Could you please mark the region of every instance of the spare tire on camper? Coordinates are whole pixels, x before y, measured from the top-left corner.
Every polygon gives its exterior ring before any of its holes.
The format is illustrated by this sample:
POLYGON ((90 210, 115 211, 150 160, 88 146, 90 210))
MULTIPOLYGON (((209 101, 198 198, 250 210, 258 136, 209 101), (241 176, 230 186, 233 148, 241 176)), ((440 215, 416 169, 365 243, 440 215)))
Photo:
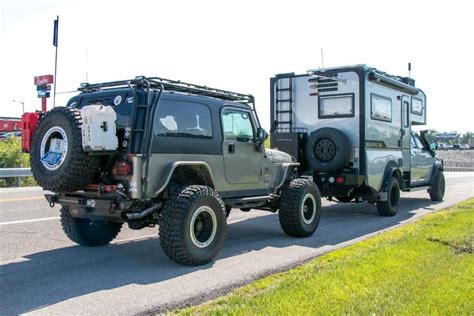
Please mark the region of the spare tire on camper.
POLYGON ((32 140, 32 144, 30 156, 31 171, 36 181, 43 189, 58 192, 71 192, 83 189, 92 181, 98 169, 100 161, 98 156, 89 155, 83 151, 81 124, 82 126, 81 112, 77 109, 65 107, 56 107, 45 114, 38 124, 32 140))
POLYGON ((348 162, 350 158, 351 148, 351 143, 348 137, 342 131, 333 128, 325 127, 312 132, 307 139, 305 151, 308 164, 312 171, 327 172, 333 172, 342 169, 348 162))

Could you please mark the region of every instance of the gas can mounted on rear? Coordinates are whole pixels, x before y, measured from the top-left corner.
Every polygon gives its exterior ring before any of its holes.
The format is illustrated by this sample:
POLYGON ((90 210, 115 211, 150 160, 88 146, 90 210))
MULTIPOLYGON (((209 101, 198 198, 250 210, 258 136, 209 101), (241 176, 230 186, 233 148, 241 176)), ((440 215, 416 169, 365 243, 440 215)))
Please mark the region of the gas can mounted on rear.
POLYGON ((116 119, 116 113, 111 106, 106 106, 98 104, 86 106, 81 109, 82 125, 81 124, 82 133, 82 143, 84 151, 99 151, 116 150, 118 145, 118 139, 116 135, 116 127, 115 123, 116 119))
POLYGON ((21 118, 22 140, 22 152, 27 153, 29 153, 31 148, 32 138, 40 117, 40 113, 38 112, 32 112, 30 113, 23 113, 22 117, 21 118))

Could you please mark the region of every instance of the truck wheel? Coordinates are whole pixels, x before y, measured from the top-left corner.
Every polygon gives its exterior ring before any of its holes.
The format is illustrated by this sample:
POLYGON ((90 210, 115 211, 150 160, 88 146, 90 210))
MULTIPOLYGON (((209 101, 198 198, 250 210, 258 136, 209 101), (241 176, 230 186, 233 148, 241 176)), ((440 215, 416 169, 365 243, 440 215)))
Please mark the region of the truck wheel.
POLYGON ((310 134, 307 141, 305 151, 307 161, 312 171, 333 172, 338 170, 344 167, 350 159, 351 147, 351 143, 348 137, 341 131, 334 128, 325 127, 327 128, 322 128, 315 131, 310 134))
POLYGON ((97 220, 92 221, 87 219, 77 218, 70 215, 69 211, 69 207, 63 206, 60 211, 60 219, 63 230, 70 240, 80 245, 87 246, 99 246, 108 244, 117 236, 121 229, 123 223, 118 223, 114 222, 97 220))
POLYGON ((442 201, 444 197, 445 191, 445 180, 444 175, 442 170, 439 170, 436 177, 433 185, 429 190, 429 194, 432 201, 442 201))
POLYGON ((321 214, 321 198, 320 193, 316 185, 311 180, 302 178, 296 178, 286 184, 282 191, 279 212, 279 218, 280 224, 284 232, 290 236, 297 237, 307 237, 312 235, 316 229, 319 223, 321 214))
POLYGON ((72 192, 82 189, 91 182, 99 166, 99 157, 89 155, 83 151, 82 142, 82 133, 81 129, 82 121, 79 110, 65 107, 56 107, 45 114, 38 124, 33 137, 30 157, 31 169, 33 175, 37 183, 46 190, 57 192, 72 192), (53 151, 56 156, 54 159, 46 159, 53 151))
POLYGON ((378 211, 381 216, 393 216, 397 213, 399 208, 400 194, 400 188, 399 183, 396 177, 392 177, 389 182, 387 192, 388 196, 387 197, 387 201, 378 201, 376 205, 378 211))
POLYGON ((160 229, 159 234, 161 246, 164 252, 169 258, 178 263, 186 265, 201 265, 210 262, 217 254, 223 245, 227 226, 226 219, 226 213, 224 203, 220 197, 213 189, 206 186, 198 185, 191 185, 185 187, 176 195, 165 202, 160 215, 160 229))

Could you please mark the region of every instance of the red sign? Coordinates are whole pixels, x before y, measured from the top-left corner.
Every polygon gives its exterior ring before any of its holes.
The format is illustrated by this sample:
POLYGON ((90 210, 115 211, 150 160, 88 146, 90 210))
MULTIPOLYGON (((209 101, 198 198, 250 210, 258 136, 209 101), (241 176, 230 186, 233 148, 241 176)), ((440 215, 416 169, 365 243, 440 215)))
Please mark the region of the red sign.
POLYGON ((45 85, 54 83, 53 75, 45 75, 41 76, 36 76, 34 79, 34 84, 37 86, 45 85))

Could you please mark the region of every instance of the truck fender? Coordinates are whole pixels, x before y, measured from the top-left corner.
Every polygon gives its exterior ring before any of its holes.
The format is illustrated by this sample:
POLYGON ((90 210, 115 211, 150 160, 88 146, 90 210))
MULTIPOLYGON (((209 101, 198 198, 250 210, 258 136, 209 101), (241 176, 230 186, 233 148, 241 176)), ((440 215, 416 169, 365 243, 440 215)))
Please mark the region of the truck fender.
POLYGON ((293 171, 301 164, 297 163, 283 163, 278 174, 276 181, 275 192, 281 187, 282 187, 286 180, 290 178, 293 171))
POLYGON ((434 182, 438 173, 440 170, 444 170, 444 166, 442 162, 438 160, 436 160, 434 165, 433 168, 432 173, 431 175, 429 184, 432 185, 434 182))
POLYGON ((211 170, 208 164, 202 161, 178 161, 169 164, 165 169, 164 174, 165 176, 161 178, 161 181, 156 186, 157 189, 153 192, 155 197, 162 193, 168 185, 173 176, 177 172, 183 171, 196 172, 200 175, 200 179, 202 180, 204 185, 214 188, 214 178, 211 170))
POLYGON ((403 185, 402 180, 402 174, 398 166, 395 162, 391 161, 387 165, 385 169, 382 185, 378 195, 378 201, 386 201, 388 196, 387 191, 388 184, 391 178, 395 176, 398 179, 401 189, 403 185))

